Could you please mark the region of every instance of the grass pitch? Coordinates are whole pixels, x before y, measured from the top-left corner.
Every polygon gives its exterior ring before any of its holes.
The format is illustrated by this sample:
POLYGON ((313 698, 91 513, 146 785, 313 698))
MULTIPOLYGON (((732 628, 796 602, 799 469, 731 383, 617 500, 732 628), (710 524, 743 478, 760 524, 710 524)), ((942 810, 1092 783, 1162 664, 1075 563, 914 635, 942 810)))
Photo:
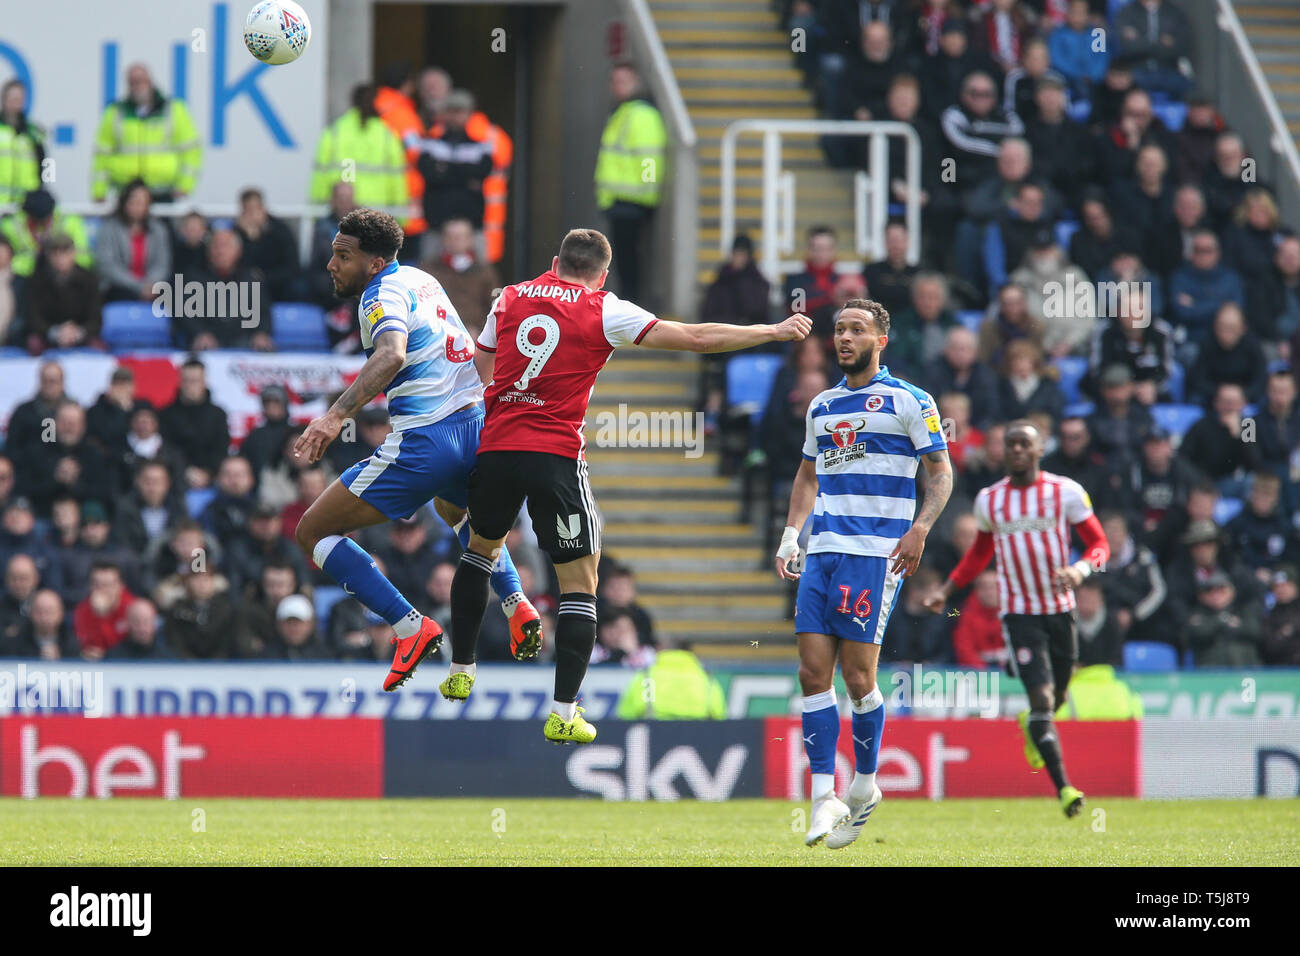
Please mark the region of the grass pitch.
POLYGON ((801 825, 807 806, 767 800, 741 800, 724 803, 608 803, 591 800, 386 799, 382 800, 121 799, 109 801, 0 799, 0 865, 132 866, 137 865, 372 865, 376 866, 685 865, 885 866, 890 865, 1209 865, 1276 866, 1300 864, 1300 801, 1145 801, 1099 797, 1077 818, 1067 821, 1052 799, 922 801, 885 799, 854 846, 838 851, 803 847, 801 825))

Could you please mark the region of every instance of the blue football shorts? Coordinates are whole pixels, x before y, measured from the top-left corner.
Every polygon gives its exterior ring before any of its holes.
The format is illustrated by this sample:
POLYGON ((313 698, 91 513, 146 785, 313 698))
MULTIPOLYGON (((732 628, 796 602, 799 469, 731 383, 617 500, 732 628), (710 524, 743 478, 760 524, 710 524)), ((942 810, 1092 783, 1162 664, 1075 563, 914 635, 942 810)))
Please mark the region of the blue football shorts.
POLYGON ((818 633, 865 643, 882 644, 889 619, 897 602, 903 581, 902 576, 889 571, 890 558, 826 552, 807 554, 805 567, 799 580, 794 621, 796 633, 818 633))

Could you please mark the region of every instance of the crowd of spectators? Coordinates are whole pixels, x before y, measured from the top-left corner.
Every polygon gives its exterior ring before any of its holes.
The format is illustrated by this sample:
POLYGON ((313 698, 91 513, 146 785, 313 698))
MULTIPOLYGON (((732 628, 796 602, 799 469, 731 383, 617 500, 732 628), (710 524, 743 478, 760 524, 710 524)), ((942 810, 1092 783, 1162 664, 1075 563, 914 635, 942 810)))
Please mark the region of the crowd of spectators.
MULTIPOLYGON (((1002 429, 1011 419, 1030 418, 1047 440, 1043 468, 1076 479, 1088 490, 1111 538, 1112 566, 1079 591, 1082 661, 1122 664, 1125 641, 1163 641, 1201 666, 1300 665, 1295 579, 1300 550, 1300 417, 1294 361, 1300 356, 1300 237, 1281 220, 1272 190, 1258 178, 1246 143, 1196 90, 1189 57, 1193 25, 1174 0, 1133 0, 1109 17, 1105 4, 875 0, 796 0, 783 6, 788 26, 806 31, 807 51, 794 54, 826 117, 901 120, 915 127, 923 147, 921 261, 907 263, 908 228, 891 221, 882 259, 854 266, 828 225, 809 229, 804 269, 783 278, 784 308, 766 309, 767 279, 752 266, 752 243, 743 233, 705 298, 706 317, 766 323, 798 310, 811 316, 818 340, 787 349, 757 431, 743 434, 765 469, 779 520, 797 464, 809 400, 841 378, 828 351, 835 316, 847 298, 865 295, 887 305, 892 324, 881 364, 936 396, 951 450, 957 487, 883 651, 884 659, 990 663, 1004 655, 993 575, 979 577, 945 617, 929 617, 918 602, 939 575, 947 575, 974 536, 971 507, 976 491, 1003 476, 1002 429)), ((831 164, 868 168, 862 144, 828 137, 823 144, 831 164)), ((726 368, 714 367, 706 383, 705 412, 722 413, 726 368)), ((906 200, 901 149, 890 149, 888 169, 894 201, 906 200)))

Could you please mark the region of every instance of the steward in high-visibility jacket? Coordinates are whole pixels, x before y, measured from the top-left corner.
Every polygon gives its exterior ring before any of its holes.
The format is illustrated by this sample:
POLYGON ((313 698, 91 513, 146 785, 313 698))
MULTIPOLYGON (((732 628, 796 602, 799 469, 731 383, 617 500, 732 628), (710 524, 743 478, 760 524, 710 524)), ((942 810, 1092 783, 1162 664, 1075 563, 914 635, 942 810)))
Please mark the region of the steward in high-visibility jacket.
POLYGON ((1145 711, 1140 696, 1118 677, 1113 666, 1101 664, 1079 668, 1070 679, 1066 700, 1057 711, 1056 718, 1063 719, 1114 721, 1127 720, 1141 720, 1145 711))
POLYGON ((487 259, 490 263, 499 263, 504 254, 509 170, 513 159, 513 142, 501 127, 491 123, 483 112, 473 112, 466 125, 466 130, 472 139, 490 141, 493 164, 493 171, 484 179, 482 189, 484 200, 483 235, 487 259))
POLYGON ((93 267, 93 258, 84 221, 78 216, 67 214, 57 210, 52 195, 43 188, 28 193, 24 200, 22 211, 4 217, 0 222, 0 231, 8 240, 13 248, 12 271, 17 276, 30 277, 34 271, 36 260, 46 237, 61 232, 71 238, 76 252, 75 263, 86 268, 93 267))
POLYGON ((603 131, 595 169, 596 197, 600 210, 608 210, 617 200, 654 208, 660 203, 667 142, 667 134, 660 112, 644 98, 635 96, 620 104, 613 112, 603 131))
POLYGON ((398 89, 382 85, 375 95, 374 106, 381 119, 400 140, 405 150, 407 190, 416 214, 403 223, 404 232, 408 236, 416 236, 425 232, 428 227, 422 212, 422 200, 424 192, 424 180, 416 165, 420 152, 419 145, 425 134, 425 126, 422 122, 412 100, 398 89))
POLYGON ((359 206, 404 206, 409 200, 406 157, 402 142, 374 111, 373 87, 363 86, 354 91, 353 107, 322 132, 318 145, 309 196, 311 203, 328 203, 333 185, 341 180, 353 182, 355 203, 359 206))
POLYGON ((687 650, 660 650, 653 665, 636 675, 621 697, 617 707, 618 718, 628 720, 651 719, 724 719, 727 715, 725 698, 720 683, 708 673, 695 655, 687 650))
MULTIPOLYGON (((29 121, 22 111, 12 114, 0 112, 0 206, 17 205, 28 192, 41 187, 41 166, 45 155, 44 131, 29 121)), ((18 81, 10 80, 0 92, 0 104, 9 97, 9 91, 18 81)))
POLYGON ((110 190, 115 192, 136 178, 143 180, 157 201, 168 201, 194 192, 202 162, 202 144, 189 110, 181 99, 165 96, 154 87, 151 101, 141 105, 129 96, 108 106, 104 114, 97 133, 92 168, 92 198, 98 201, 106 198, 110 190))

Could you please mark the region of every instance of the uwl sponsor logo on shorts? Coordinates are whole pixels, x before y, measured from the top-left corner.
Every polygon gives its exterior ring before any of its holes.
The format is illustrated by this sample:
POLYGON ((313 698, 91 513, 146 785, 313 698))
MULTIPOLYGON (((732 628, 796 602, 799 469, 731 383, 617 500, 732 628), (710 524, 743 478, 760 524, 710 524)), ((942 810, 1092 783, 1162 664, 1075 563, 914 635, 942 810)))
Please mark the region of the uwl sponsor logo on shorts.
POLYGON ((1046 282, 1043 287, 1043 316, 1048 319, 1071 318, 1114 318, 1122 315, 1135 317, 1134 326, 1142 329, 1150 324, 1151 316, 1146 304, 1151 301, 1152 290, 1150 282, 1108 282, 1077 281, 1071 271, 1064 282, 1046 282))
POLYGON ((910 670, 897 670, 890 675, 889 705, 896 708, 908 707, 914 716, 924 716, 927 711, 949 717, 975 715, 985 718, 993 718, 999 715, 1000 673, 996 671, 972 671, 937 669, 928 669, 916 663, 910 670))
POLYGON ((151 931, 151 893, 84 893, 74 884, 68 893, 56 893, 51 898, 50 925, 56 927, 130 927, 134 936, 148 936, 151 931))
POLYGON ((104 677, 102 671, 78 671, 31 668, 21 663, 12 669, 0 669, 0 715, 60 712, 76 713, 89 717, 103 717, 105 704, 104 677))
POLYGON ((700 412, 676 411, 630 411, 626 402, 617 405, 617 412, 603 411, 594 416, 593 422, 597 430, 593 444, 603 448, 683 448, 685 458, 696 459, 702 456, 704 449, 704 414, 700 412))
POLYGON ((261 283, 257 281, 185 281, 182 274, 176 273, 171 283, 157 281, 151 289, 155 297, 152 308, 155 316, 164 316, 218 320, 239 319, 241 328, 258 328, 261 319, 260 296, 261 283))

